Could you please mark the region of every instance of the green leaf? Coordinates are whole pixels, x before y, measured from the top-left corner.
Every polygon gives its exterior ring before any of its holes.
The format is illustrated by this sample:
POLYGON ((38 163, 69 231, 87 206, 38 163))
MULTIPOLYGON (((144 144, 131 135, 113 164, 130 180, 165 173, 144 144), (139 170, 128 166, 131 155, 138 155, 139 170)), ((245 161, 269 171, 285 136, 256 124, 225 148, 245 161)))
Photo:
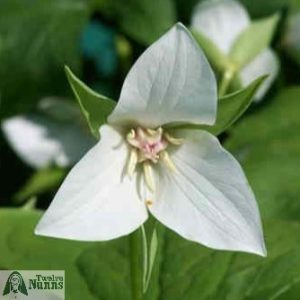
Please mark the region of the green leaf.
POLYGON ((229 55, 232 61, 237 64, 240 69, 246 65, 250 62, 263 50, 269 46, 278 22, 280 17, 276 14, 267 18, 252 22, 251 25, 242 32, 235 41, 230 51, 229 55))
POLYGON ((127 0, 125 5, 123 0, 94 0, 94 4, 97 9, 108 18, 113 19, 128 36, 143 44, 149 45, 157 39, 171 27, 176 21, 176 11, 172 0, 156 0, 152 1, 146 0, 127 0))
POLYGON ((100 139, 99 128, 102 124, 106 122, 108 115, 111 113, 115 106, 116 102, 102 95, 98 94, 92 90, 88 87, 73 74, 69 67, 65 66, 65 71, 70 84, 73 91, 79 104, 83 114, 86 119, 90 129, 93 135, 98 139, 100 139))
POLYGON ((234 93, 225 96, 219 99, 218 103, 218 107, 217 118, 215 125, 211 126, 203 125, 197 125, 189 124, 174 126, 171 128, 192 129, 199 129, 208 131, 214 135, 218 135, 230 127, 233 123, 239 119, 249 106, 256 92, 266 78, 268 76, 262 76, 255 80, 248 86, 234 93))
MULTIPOLYGON (((288 294, 295 293, 300 276, 300 224, 296 222, 278 221, 270 221, 265 224, 265 232, 268 255, 265 259, 254 255, 212 250, 198 244, 186 240, 168 230, 162 237, 158 238, 158 259, 155 265, 149 289, 142 300, 177 300, 182 299, 197 300, 228 299, 232 300, 269 299, 281 292, 288 294)), ((0 265, 1 269, 39 269, 66 270, 66 294, 68 299, 93 299, 128 300, 132 299, 130 288, 129 241, 128 237, 101 243, 87 243, 67 241, 34 236, 33 230, 40 216, 40 212, 15 209, 1 209, 0 214, 0 241, 0 265)))
MULTIPOLYGON (((143 300, 154 300, 159 299, 159 281, 160 259, 156 259, 152 272, 152 276, 146 294, 143 294, 143 259, 142 250, 143 244, 141 232, 142 231, 138 230, 128 237, 123 238, 108 242, 100 243, 93 247, 88 249, 81 254, 77 261, 77 265, 82 275, 86 281, 91 291, 96 295, 97 299, 110 300, 114 300, 125 299, 123 300, 140 299, 133 296, 142 297, 143 300), (131 289, 133 282, 138 285, 133 285, 141 289, 133 295, 131 289), (133 239, 137 243, 134 247, 139 252, 131 253, 133 239), (134 259, 134 266, 135 270, 131 270, 132 264, 132 259, 134 259), (140 277, 133 278, 135 275, 140 277)), ((163 240, 161 234, 158 235, 157 253, 161 255, 163 248, 163 240)), ((155 237, 152 244, 153 249, 156 242, 155 237)), ((161 233, 164 228, 160 228, 161 233)))
POLYGON ((17 270, 34 270, 38 269, 43 270, 65 270, 66 282, 66 299, 83 300, 81 299, 93 300, 95 299, 89 289, 82 277, 82 275, 76 265, 76 260, 84 250, 92 246, 92 244, 88 243, 68 241, 35 236, 33 233, 34 228, 41 215, 40 212, 32 210, 10 209, 0 209, 0 225, 1 229, 0 234, 0 269, 17 270))
POLYGON ((293 12, 299 12, 300 8, 300 2, 297 0, 289 0, 289 4, 290 8, 293 12))
MULTIPOLYGON (((179 300, 183 299, 196 300, 228 299, 232 300, 269 299, 282 292, 287 293, 294 293, 300 278, 300 224, 295 222, 275 221, 270 221, 265 224, 266 241, 268 252, 268 257, 264 258, 250 254, 212 250, 198 244, 186 240, 167 229, 163 239, 159 238, 158 249, 158 260, 155 266, 156 270, 153 274, 147 293, 143 296, 143 300, 179 300)), ((114 241, 98 245, 83 252, 78 259, 77 264, 91 291, 100 299, 132 299, 129 289, 130 283, 129 256, 128 237, 114 241)))
POLYGON ((263 258, 248 254, 218 251, 208 249, 182 239, 176 235, 169 233, 164 245, 164 258, 161 272, 161 294, 159 299, 178 299, 201 300, 224 299, 237 300, 272 299, 275 294, 292 289, 294 285, 299 281, 300 275, 299 261, 300 251, 300 225, 295 223, 272 221, 265 224, 266 239, 267 247, 269 253, 267 258, 263 258), (289 232, 288 236, 285 232, 289 232))
POLYGON ((50 191, 55 188, 59 186, 66 174, 65 170, 60 168, 52 167, 53 168, 41 169, 37 171, 32 175, 21 189, 15 194, 14 199, 19 202, 26 200, 31 197, 50 191))
POLYGON ((81 66, 80 61, 79 41, 82 29, 88 20, 89 13, 86 1, 82 0, 29 0, 25 1, 19 0, 1 0, 0 19, 0 77, 1 103, 0 118, 7 117, 14 114, 27 112, 34 108, 40 98, 51 95, 64 95, 66 91, 62 66, 66 64, 70 65, 74 70, 79 71, 81 66))
POLYGON ((247 109, 251 103, 254 96, 264 81, 268 76, 261 76, 246 87, 234 93, 225 96, 221 98, 218 103, 218 109, 217 120, 215 125, 211 127, 207 127, 208 131, 216 135, 220 134, 231 126, 235 122, 240 118, 247 109))
MULTIPOLYGON (((299 260, 300 256, 299 223, 273 221, 267 223, 265 227, 266 232, 267 246, 269 253, 267 259, 262 259, 255 257, 251 259, 246 257, 246 255, 238 255, 234 256, 230 265, 228 272, 213 299, 222 299, 222 295, 226 295, 226 299, 236 300, 245 299, 249 300, 262 299, 279 299, 279 296, 290 292, 298 285, 300 278, 300 269, 299 260), (288 231, 290 236, 286 237, 288 231)), ((291 299, 289 298, 280 298, 283 299, 291 299)))
MULTIPOLYGON (((198 300, 225 299, 235 300, 264 299, 270 299, 281 292, 290 295, 296 293, 300 276, 300 224, 296 222, 276 221, 269 221, 265 226, 268 257, 262 258, 254 255, 212 250, 195 243, 186 240, 168 230, 163 239, 159 238, 158 251, 160 257, 155 266, 155 272, 144 300, 177 300, 181 299, 198 300), (156 288, 159 281, 159 289, 156 288)), ((0 262, 1 269, 39 269, 66 270, 66 293, 67 299, 75 299, 131 300, 128 238, 123 238, 113 241, 98 243, 87 243, 66 241, 34 236, 33 229, 41 214, 36 211, 29 211, 14 209, 1 209, 0 214, 1 238, 0 249, 1 253, 0 262)))
POLYGON ((299 196, 300 192, 299 175, 300 155, 300 107, 299 103, 300 95, 300 86, 285 89, 267 105, 260 111, 242 120, 230 133, 230 137, 224 145, 239 158, 258 200, 261 212, 265 218, 276 217, 280 218, 300 221, 300 205, 299 196))
POLYGON ((213 65, 214 69, 220 72, 226 70, 231 63, 229 58, 215 45, 215 43, 203 34, 198 31, 194 29, 191 30, 191 31, 195 39, 199 45, 205 53, 210 63, 213 65))
POLYGON ((131 300, 129 260, 128 239, 118 239, 114 241, 99 244, 81 253, 77 260, 77 266, 85 281, 89 289, 96 297, 96 299, 107 300, 117 300, 122 299, 127 300, 131 300))

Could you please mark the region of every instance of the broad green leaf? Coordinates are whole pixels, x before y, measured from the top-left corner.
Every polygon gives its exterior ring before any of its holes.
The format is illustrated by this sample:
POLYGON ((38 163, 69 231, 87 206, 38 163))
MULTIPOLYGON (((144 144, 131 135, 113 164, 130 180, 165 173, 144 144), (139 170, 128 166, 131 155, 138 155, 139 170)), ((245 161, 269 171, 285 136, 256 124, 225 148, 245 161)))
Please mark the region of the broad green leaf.
POLYGON ((34 228, 41 215, 40 212, 32 210, 31 211, 18 209, 0 209, 0 225, 1 229, 0 234, 0 269, 17 270, 33 270, 37 269, 44 270, 65 270, 66 280, 66 299, 83 300, 81 299, 92 300, 97 299, 91 293, 75 263, 77 259, 84 250, 92 246, 92 243, 87 243, 68 241, 35 236, 33 233, 34 228))
POLYGON ((0 75, 1 106, 0 117, 6 117, 33 109, 38 100, 43 96, 56 95, 64 95, 66 91, 62 66, 68 63, 77 73, 80 68, 80 60, 79 41, 82 28, 88 20, 89 13, 86 1, 82 0, 29 0, 25 1, 19 0, 1 0, 0 7, 0 75))
POLYGON ((300 252, 300 224, 285 222, 274 221, 266 223, 265 227, 267 248, 269 253, 267 258, 263 258, 248 254, 241 254, 230 252, 215 251, 202 247, 197 244, 186 241, 174 234, 169 233, 164 245, 164 258, 161 270, 161 294, 159 299, 169 300, 170 299, 175 300, 179 299, 200 300, 225 299, 227 300, 272 299, 275 294, 292 289, 299 280, 300 276, 299 260, 300 252))
MULTIPOLYGON (((98 244, 81 253, 77 261, 77 265, 84 279, 92 292, 98 299, 105 300, 117 300, 121 299, 128 300, 142 298, 134 298, 131 291, 133 276, 138 276, 134 279, 140 288, 137 297, 143 297, 142 300, 158 300, 160 291, 159 280, 161 279, 159 275, 160 265, 162 261, 163 242, 162 235, 158 234, 158 250, 160 259, 156 259, 152 272, 152 276, 146 294, 143 294, 143 262, 142 247, 143 249, 141 230, 137 230, 133 236, 123 238, 108 242, 98 244), (135 238, 138 244, 134 246, 138 252, 129 253, 132 248, 132 242, 135 238), (134 265, 135 270, 130 269, 134 265)), ((155 240, 151 245, 155 247, 155 240)), ((163 232, 163 228, 160 228, 160 232, 163 232)))
POLYGON ((215 135, 218 135, 230 127, 233 123, 239 119, 249 106, 256 92, 266 78, 266 76, 262 76, 254 81, 248 86, 234 93, 225 96, 219 99, 218 103, 218 107, 217 118, 215 125, 211 126, 203 125, 196 125, 190 124, 174 126, 173 128, 181 128, 200 129, 208 131, 215 135))
POLYGON ((82 280, 86 282, 90 291, 96 296, 96 299, 103 300, 131 300, 131 284, 130 279, 128 239, 118 239, 114 241, 99 244, 81 253, 77 260, 76 264, 82 276, 82 280))
POLYGON ((176 11, 172 0, 155 0, 151 1, 147 0, 127 0, 126 3, 122 0, 93 0, 94 9, 95 8, 108 18, 114 20, 126 34, 140 43, 148 45, 156 40, 176 22, 176 11))
POLYGON ((246 65, 250 62, 263 50, 268 47, 271 41, 279 19, 280 18, 278 14, 276 14, 267 18, 252 22, 250 26, 243 31, 238 37, 231 48, 229 56, 234 63, 238 65, 239 69, 246 65))
POLYGON ((227 69, 228 66, 230 66, 230 59, 216 46, 214 42, 209 39, 210 38, 205 36, 205 35, 194 29, 192 29, 192 33, 195 39, 201 48, 202 48, 206 55, 209 61, 213 66, 216 71, 222 72, 227 69))
POLYGON ((32 175, 21 189, 15 194, 14 198, 17 202, 23 201, 33 196, 36 196, 43 193, 50 191, 55 188, 57 188, 65 176, 67 172, 63 169, 55 167, 44 169, 38 170, 32 175))
POLYGON ((80 106, 81 110, 86 119, 90 129, 93 135, 98 139, 100 138, 99 131, 99 127, 104 123, 105 123, 108 116, 112 111, 116 103, 112 100, 95 92, 88 87, 73 74, 69 67, 66 66, 65 69, 66 74, 72 89, 80 106))
MULTIPOLYGON (((155 266, 156 270, 153 274, 149 288, 144 296, 143 300, 179 300, 183 299, 196 300, 205 300, 220 299, 231 300, 270 299, 283 291, 287 293, 295 293, 300 276, 300 224, 295 222, 275 221, 270 221, 265 224, 265 233, 268 252, 268 257, 264 258, 249 254, 211 250, 198 244, 187 241, 176 234, 168 230, 159 238, 158 249, 158 260, 155 266)), ((114 241, 98 245, 83 252, 78 259, 77 264, 91 291, 100 299, 119 299, 123 290, 122 299, 131 299, 129 290, 130 282, 128 237, 114 241)))
MULTIPOLYGON (((153 274, 148 291, 143 300, 160 300, 178 299, 201 300, 224 299, 236 300, 261 299, 270 299, 282 291, 286 293, 295 293, 300 276, 300 224, 296 222, 276 221, 270 221, 265 224, 265 232, 268 255, 265 259, 254 255, 220 251, 216 251, 188 241, 169 231, 159 237, 158 249, 159 259, 155 265, 153 274)), ((124 238, 113 241, 98 243, 87 243, 66 241, 34 236, 33 229, 41 214, 36 211, 28 211, 16 209, 1 209, 0 214, 0 249, 1 253, 0 266, 5 269, 66 269, 67 291, 67 298, 74 299, 100 299, 106 300, 131 299, 130 283, 129 246, 128 238, 124 238)))
MULTIPOLYGON (((140 299, 135 297, 143 297, 142 300, 153 300, 159 298, 159 263, 154 265, 153 276, 151 280, 146 294, 143 295, 143 273, 142 238, 141 231, 137 230, 132 236, 123 238, 108 242, 100 243, 82 252, 77 261, 77 266, 81 273, 89 288, 96 297, 101 300, 114 300, 125 299, 123 300, 140 299), (139 287, 138 294, 134 296, 131 289, 134 281, 139 287), (134 240, 138 242, 135 246, 138 252, 132 252, 132 241, 134 240), (134 265, 135 270, 130 269, 134 265)), ((159 250, 162 250, 160 243, 159 250)))
MULTIPOLYGON (((300 267, 299 263, 300 254, 299 223, 287 222, 281 222, 277 221, 267 223, 265 227, 267 243, 267 247, 269 252, 267 259, 260 259, 254 256, 252 260, 243 255, 239 255, 233 256, 228 272, 214 297, 214 299, 225 299, 236 300, 245 299, 249 300, 262 299, 280 299, 279 296, 285 293, 293 292, 294 288, 299 284, 300 276, 300 267)), ((289 298, 280 298, 283 299, 291 299, 289 298)))
POLYGON ((279 217, 285 219, 300 220, 300 203, 299 199, 300 191, 299 177, 300 155, 300 107, 299 103, 300 95, 300 86, 284 89, 280 94, 261 110, 241 121, 230 133, 230 137, 224 145, 239 158, 258 200, 261 212, 265 218, 274 217, 279 217))

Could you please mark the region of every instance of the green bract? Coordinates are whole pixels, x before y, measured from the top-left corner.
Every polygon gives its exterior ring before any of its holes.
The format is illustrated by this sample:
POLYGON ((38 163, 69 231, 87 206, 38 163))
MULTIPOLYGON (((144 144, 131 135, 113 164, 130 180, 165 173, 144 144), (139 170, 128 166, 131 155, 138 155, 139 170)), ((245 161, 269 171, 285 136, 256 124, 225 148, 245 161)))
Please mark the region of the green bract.
POLYGON ((93 135, 98 139, 100 138, 99 131, 99 127, 104 123, 106 123, 107 116, 110 115, 114 108, 116 103, 112 100, 95 92, 88 87, 74 75, 70 69, 66 65, 65 69, 68 79, 74 93, 79 104, 83 114, 86 119, 90 129, 93 135))
POLYGON ((227 129, 236 121, 237 121, 250 105, 254 95, 257 91, 266 78, 266 76, 262 76, 254 81, 249 86, 234 93, 225 96, 219 99, 218 103, 218 107, 217 118, 216 122, 213 126, 199 125, 193 125, 189 124, 183 125, 178 125, 179 128, 184 128, 203 129, 208 131, 215 135, 218 135, 227 129))
POLYGON ((238 70, 240 69, 249 63, 266 48, 268 47, 271 41, 279 19, 279 15, 275 13, 275 15, 268 18, 252 22, 249 27, 244 30, 237 38, 233 44, 230 51, 229 56, 232 63, 237 66, 238 70))
POLYGON ((192 29, 191 31, 194 37, 204 51, 207 57, 211 63, 214 68, 218 71, 223 71, 230 67, 232 63, 229 57, 221 51, 211 39, 199 31, 192 29))
MULTIPOLYGON (((217 121, 213 126, 182 124, 178 125, 174 124, 167 125, 168 128, 184 128, 203 129, 208 131, 215 135, 218 135, 227 129, 231 125, 246 111, 252 100, 254 95, 266 78, 268 76, 262 76, 254 81, 248 86, 232 94, 226 96, 219 99, 218 106, 217 121)), ((112 100, 96 93, 89 88, 83 83, 66 67, 66 72, 70 83, 74 92, 91 131, 99 139, 99 133, 97 129, 104 123, 115 106, 115 102, 112 100)))

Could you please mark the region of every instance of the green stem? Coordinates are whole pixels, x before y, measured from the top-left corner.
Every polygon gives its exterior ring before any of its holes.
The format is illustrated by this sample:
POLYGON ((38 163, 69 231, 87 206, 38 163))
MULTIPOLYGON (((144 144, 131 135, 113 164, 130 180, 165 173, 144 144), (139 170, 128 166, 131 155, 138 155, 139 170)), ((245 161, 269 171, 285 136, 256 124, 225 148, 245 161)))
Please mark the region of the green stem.
POLYGON ((235 75, 235 68, 231 67, 230 67, 226 69, 223 74, 219 88, 219 92, 218 94, 219 98, 225 95, 229 87, 232 80, 235 75))
POLYGON ((130 266, 131 280, 132 300, 142 300, 142 275, 141 252, 142 248, 141 241, 141 234, 140 229, 130 235, 130 266))

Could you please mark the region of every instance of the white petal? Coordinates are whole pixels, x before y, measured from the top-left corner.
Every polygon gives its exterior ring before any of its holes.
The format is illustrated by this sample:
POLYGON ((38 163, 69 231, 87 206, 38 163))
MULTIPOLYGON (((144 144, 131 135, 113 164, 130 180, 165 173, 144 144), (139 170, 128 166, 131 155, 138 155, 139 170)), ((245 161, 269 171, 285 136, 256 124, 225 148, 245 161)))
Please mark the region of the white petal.
POLYGON ((136 122, 146 127, 157 127, 164 124, 174 122, 183 122, 207 124, 213 124, 215 120, 217 103, 216 80, 207 60, 195 41, 185 27, 181 24, 177 24, 163 36, 146 50, 133 66, 126 78, 122 89, 120 99, 115 109, 108 119, 110 123, 131 122, 136 122))
POLYGON ((260 76, 265 75, 269 75, 269 76, 262 85, 257 92, 255 96, 255 101, 261 100, 268 90, 277 76, 279 71, 279 62, 277 57, 275 53, 270 49, 266 49, 260 54, 249 64, 240 72, 240 76, 242 81, 243 86, 247 86, 249 84, 254 80, 260 76))
POLYGON ((213 0, 211 1, 205 1, 198 4, 194 10, 192 17, 192 27, 211 39, 225 54, 228 54, 233 43, 240 33, 249 26, 250 20, 247 12, 243 6, 236 1, 228 0, 213 0))
POLYGON ((42 218, 36 229, 36 234, 70 239, 91 241, 94 240, 107 240, 128 234, 138 228, 147 218, 147 212, 145 206, 139 199, 135 179, 131 180, 123 174, 128 152, 127 147, 119 133, 110 126, 105 125, 101 127, 101 141, 89 151, 75 167, 71 171, 65 180, 47 211, 42 218))
POLYGON ((77 162, 82 156, 93 144, 93 139, 76 124, 54 122, 49 118, 36 115, 32 115, 30 116, 18 116, 3 121, 1 125, 3 131, 10 145, 25 163, 35 168, 45 167, 53 163, 59 166, 63 167, 77 162))
POLYGON ((149 208, 153 215, 161 222, 187 239, 198 242, 210 247, 218 249, 245 251, 265 255, 265 251, 259 214, 254 196, 239 164, 228 152, 223 149, 215 137, 204 131, 179 131, 177 135, 185 138, 186 143, 173 153, 172 158, 178 170, 174 173, 160 167, 160 180, 157 192, 157 198, 149 208))

